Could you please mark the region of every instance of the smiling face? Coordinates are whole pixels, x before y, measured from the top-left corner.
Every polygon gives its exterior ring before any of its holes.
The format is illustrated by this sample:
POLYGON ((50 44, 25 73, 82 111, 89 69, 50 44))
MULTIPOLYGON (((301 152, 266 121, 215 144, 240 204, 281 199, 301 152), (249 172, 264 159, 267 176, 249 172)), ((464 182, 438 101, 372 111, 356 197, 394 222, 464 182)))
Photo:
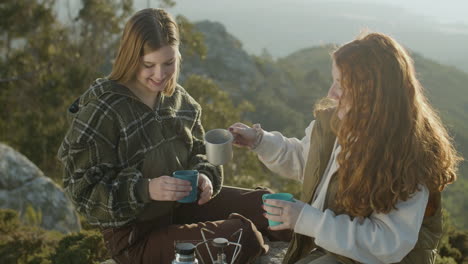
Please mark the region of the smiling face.
POLYGON ((339 106, 337 114, 339 119, 342 120, 350 108, 343 99, 343 89, 341 86, 341 72, 334 61, 333 60, 332 67, 332 72, 333 82, 328 92, 328 93, 327 97, 333 99, 337 101, 339 106))
POLYGON ((174 18, 163 9, 152 8, 148 8, 139 11, 126 23, 119 49, 110 74, 108 78, 126 86, 136 95, 142 100, 151 103, 152 97, 156 97, 162 91, 164 95, 171 96, 177 85, 177 79, 179 72, 179 63, 181 59, 179 51, 179 32, 177 24, 174 18))
POLYGON ((164 91, 169 81, 173 78, 177 68, 178 59, 177 54, 178 52, 176 47, 167 45, 148 53, 141 57, 140 65, 136 74, 136 86, 139 94, 156 95, 164 91))

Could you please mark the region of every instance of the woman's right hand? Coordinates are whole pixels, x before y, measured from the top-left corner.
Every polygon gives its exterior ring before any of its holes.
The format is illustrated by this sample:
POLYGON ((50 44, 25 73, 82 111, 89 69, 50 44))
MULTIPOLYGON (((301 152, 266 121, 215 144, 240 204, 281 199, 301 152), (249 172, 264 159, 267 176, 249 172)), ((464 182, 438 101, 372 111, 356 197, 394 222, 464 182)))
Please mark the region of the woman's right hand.
POLYGON ((257 139, 257 133, 255 129, 248 126, 242 123, 236 123, 232 125, 227 129, 233 134, 234 137, 233 144, 237 146, 243 147, 247 147, 251 148, 255 143, 257 139))
POLYGON ((151 179, 149 183, 149 195, 152 200, 163 201, 176 201, 181 199, 188 195, 192 189, 190 181, 175 178, 168 176, 162 176, 157 178, 151 179))

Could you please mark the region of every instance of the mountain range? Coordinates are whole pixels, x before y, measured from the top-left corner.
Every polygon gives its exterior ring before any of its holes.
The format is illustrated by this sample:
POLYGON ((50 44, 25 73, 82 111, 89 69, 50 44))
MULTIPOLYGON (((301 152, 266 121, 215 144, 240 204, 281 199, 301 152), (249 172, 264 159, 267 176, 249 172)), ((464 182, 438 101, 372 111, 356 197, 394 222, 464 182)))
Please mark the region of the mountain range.
MULTIPOLYGON (((201 75, 214 80, 220 88, 228 93, 234 102, 246 100, 256 108, 244 117, 254 123, 261 123, 263 128, 270 131, 274 130, 281 131, 285 136, 302 138, 304 134, 304 129, 312 119, 312 109, 315 101, 325 96, 331 83, 331 62, 330 53, 336 45, 330 44, 302 49, 280 58, 274 58, 267 53, 260 56, 251 55, 244 49, 241 41, 231 34, 227 30, 221 23, 206 21, 195 23, 195 28, 204 35, 207 52, 206 56, 203 60, 196 56, 185 56, 181 76, 182 80, 191 74, 201 75)), ((417 52, 411 51, 418 77, 424 87, 427 95, 432 104, 440 114, 443 121, 447 126, 454 139, 458 151, 464 156, 468 155, 468 94, 465 87, 468 82, 468 74, 452 66, 448 66, 426 58, 417 52)), ((449 187, 444 197, 446 206, 453 218, 456 225, 460 227, 468 228, 468 222, 464 216, 464 212, 468 209, 467 198, 465 193, 468 188, 468 162, 462 162, 458 181, 449 187)))
MULTIPOLYGON (((393 36, 408 48, 416 51, 426 57, 445 64, 454 66, 468 73, 468 25, 462 24, 448 24, 440 23, 434 18, 415 14, 405 9, 393 5, 374 3, 353 3, 349 1, 336 2, 291 0, 257 0, 253 1, 243 0, 232 1, 226 0, 179 0, 171 12, 184 15, 193 21, 202 20, 210 20, 219 22, 226 26, 227 30, 239 38, 248 53, 259 55, 265 49, 275 57, 284 57, 300 49, 330 43, 343 43, 351 40, 363 30, 379 31, 393 36)), ((136 1, 137 8, 144 8, 142 1, 136 1)))

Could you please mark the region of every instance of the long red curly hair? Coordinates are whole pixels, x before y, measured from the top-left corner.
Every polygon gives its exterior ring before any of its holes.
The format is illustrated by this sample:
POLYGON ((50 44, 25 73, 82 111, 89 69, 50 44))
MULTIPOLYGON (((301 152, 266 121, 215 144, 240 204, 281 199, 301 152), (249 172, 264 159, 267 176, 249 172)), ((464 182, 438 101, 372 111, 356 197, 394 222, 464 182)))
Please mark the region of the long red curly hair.
POLYGON ((342 97, 351 108, 335 130, 342 149, 337 158, 340 166, 338 173, 339 184, 337 198, 337 205, 352 216, 369 216, 372 212, 387 213, 393 209, 399 200, 405 201, 418 190, 420 184, 425 185, 431 193, 442 191, 446 185, 453 182, 456 178, 457 163, 461 160, 453 146, 450 138, 439 117, 430 105, 423 92, 423 88, 416 77, 413 61, 403 47, 390 37, 379 33, 372 33, 357 38, 357 39, 338 48, 332 55, 335 64, 341 72, 342 97))

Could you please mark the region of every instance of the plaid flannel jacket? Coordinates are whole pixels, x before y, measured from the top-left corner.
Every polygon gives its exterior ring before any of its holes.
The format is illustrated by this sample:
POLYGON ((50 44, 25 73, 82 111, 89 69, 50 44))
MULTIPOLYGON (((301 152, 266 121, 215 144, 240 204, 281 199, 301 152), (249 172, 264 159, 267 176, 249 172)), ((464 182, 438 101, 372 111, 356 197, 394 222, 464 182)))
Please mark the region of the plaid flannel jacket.
POLYGON ((149 179, 165 175, 171 175, 174 170, 195 169, 207 175, 213 184, 214 194, 218 193, 222 184, 223 175, 221 167, 216 167, 207 162, 203 140, 204 132, 200 119, 201 106, 179 85, 172 96, 159 96, 156 109, 152 109, 144 104, 126 87, 108 79, 101 78, 96 80, 86 92, 70 107, 71 125, 58 151, 58 157, 64 166, 64 176, 63 183, 65 190, 73 202, 78 212, 84 215, 91 224, 104 228, 121 226, 141 218, 152 218, 171 213, 170 207, 175 206, 170 202, 150 201, 148 190, 149 179))

